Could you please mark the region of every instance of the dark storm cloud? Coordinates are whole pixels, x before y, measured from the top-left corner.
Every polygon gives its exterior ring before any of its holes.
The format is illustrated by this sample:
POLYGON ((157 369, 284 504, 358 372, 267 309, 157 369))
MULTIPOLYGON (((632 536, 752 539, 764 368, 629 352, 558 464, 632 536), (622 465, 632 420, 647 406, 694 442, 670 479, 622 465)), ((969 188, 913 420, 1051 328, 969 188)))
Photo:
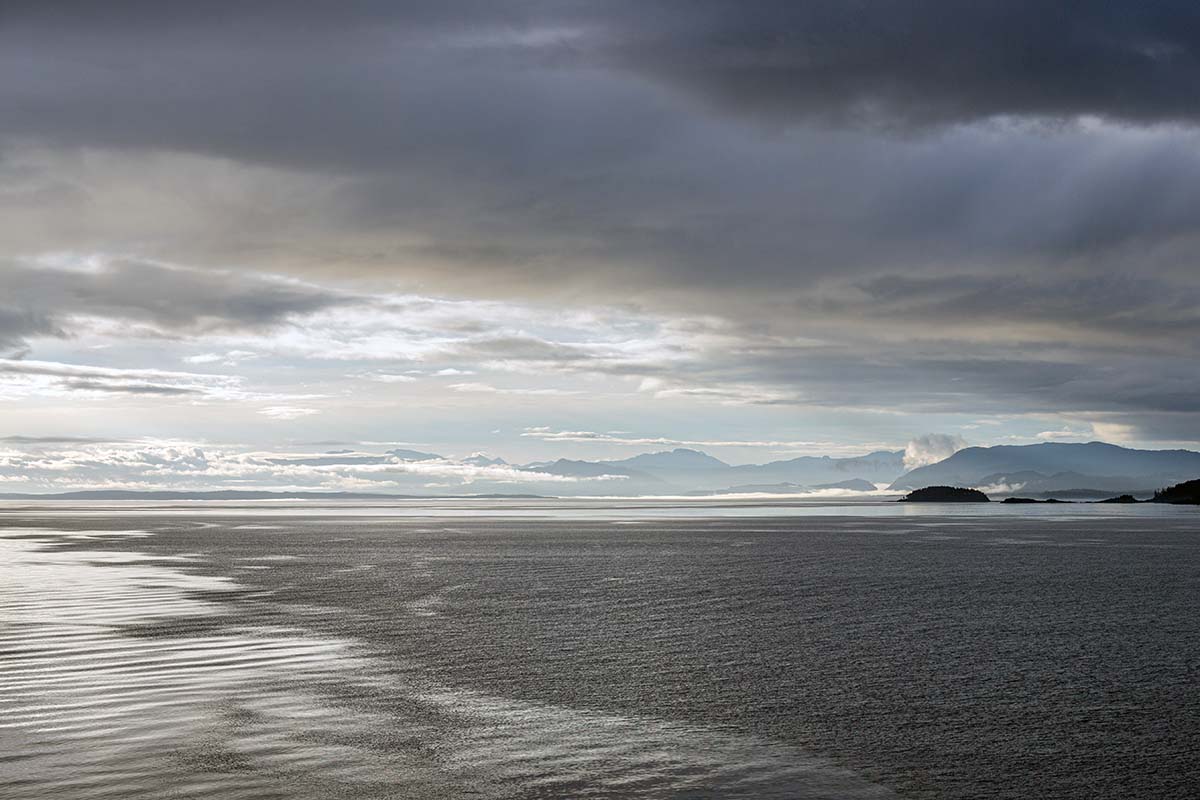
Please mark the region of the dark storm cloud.
POLYGON ((999 116, 1063 119, 1086 115, 1138 122, 1193 120, 1200 111, 1193 87, 1200 78, 1200 8, 1182 0, 1042 3, 1035 0, 882 1, 616 2, 501 2, 7 3, 0 12, 6 131, 87 144, 179 148, 261 159, 352 164, 395 158, 406 146, 463 156, 482 134, 521 141, 522 119, 539 110, 559 131, 528 143, 550 149, 572 140, 560 134, 576 115, 553 112, 573 95, 588 90, 587 70, 623 68, 707 98, 723 108, 771 119, 816 118, 845 122, 954 123, 999 116))
POLYGON ((838 121, 927 124, 968 121, 1002 115, 1060 118, 1093 115, 1138 122, 1194 119, 1200 111, 1194 88, 1200 76, 1200 7, 1186 0, 1042 2, 1038 0, 883 0, 877 3, 851 0, 702 2, 651 4, 621 29, 630 38, 617 48, 632 65, 707 97, 723 108, 777 119, 815 117, 838 121))
MULTIPOLYGON (((1007 4, 1002 26, 994 4, 525 4, 286 4, 190 6, 119 3, 68 12, 51 3, 14 11, 0 30, 0 135, 14 147, 101 147, 129 153, 190 153, 320 175, 320 195, 266 182, 250 208, 220 200, 168 215, 150 204, 124 215, 146 214, 144 224, 129 231, 101 216, 108 184, 136 181, 141 163, 123 164, 89 182, 88 162, 48 165, 43 186, 13 200, 13 217, 41 206, 40 223, 13 231, 9 241, 68 241, 82 248, 127 250, 134 241, 165 260, 391 274, 464 292, 538 294, 575 290, 606 294, 728 286, 769 294, 849 269, 1005 268, 1013 261, 1059 264, 1066 257, 1113 259, 1172 257, 1169 247, 1200 232, 1200 160, 1194 133, 1070 126, 1047 129, 1017 125, 939 129, 898 138, 876 130, 762 126, 712 117, 660 86, 659 75, 683 72, 707 95, 730 81, 708 73, 778 71, 785 77, 731 92, 757 106, 809 108, 812 115, 837 117, 837 103, 861 104, 860 95, 897 97, 873 102, 898 119, 930 116, 921 103, 935 103, 947 119, 960 98, 979 100, 959 117, 999 114, 1130 116, 1099 101, 1116 85, 1107 72, 1079 67, 1096 79, 1075 94, 1055 88, 1060 106, 1021 99, 1067 82, 1054 76, 1055 54, 1079 38, 1129 50, 1163 26, 1171 8, 1093 4, 1066 14, 1023 3, 1007 4), (943 34, 941 48, 903 48, 893 40, 904 30, 921 41, 943 34), (979 83, 955 62, 979 50, 977 69, 995 78, 979 83), (944 57, 945 87, 932 86, 930 75, 944 57), (824 111, 813 87, 834 86, 824 111), (1006 75, 1014 91, 986 90, 1006 75), (197 223, 178 231, 180 212, 197 223), (1026 76, 1039 63, 1046 80, 1026 76)), ((151 186, 185 200, 220 183, 151 186)), ((1190 13, 1182 10, 1171 36, 1186 36, 1190 13)), ((1186 118, 1181 105, 1161 118, 1186 118)))
MULTIPOLYGON (((9 3, 0 24, 0 134, 10 143, 192 153, 336 176, 340 189, 296 230, 248 230, 232 208, 214 229, 190 232, 160 257, 182 261, 228 254, 250 261, 301 240, 274 262, 351 261, 359 270, 440 272, 439 281, 460 288, 496 271, 523 288, 607 284, 614 278, 654 287, 664 281, 801 283, 805 276, 890 259, 903 263, 1108 249, 1149 237, 1172 237, 1198 229, 1195 142, 1168 140, 1124 148, 1107 136, 961 133, 934 142, 821 131, 733 131, 654 89, 660 78, 755 112, 837 118, 863 106, 895 120, 969 120, 991 115, 1189 119, 1193 12, 1184 4, 881 3, 157 3, 9 3)), ((40 197, 51 208, 96 202, 74 175, 57 175, 40 197)), ((79 236, 78 226, 57 222, 53 234, 79 236)), ((160 229, 149 208, 148 241, 160 229)), ((283 188, 267 204, 289 203, 283 188)))
MULTIPOLYGON (((515 337, 464 345, 461 357, 681 380, 680 391, 763 386, 762 402, 844 403, 849 391, 867 405, 930 409, 1089 409, 1115 413, 1192 414, 1198 385, 1180 364, 1200 348, 1195 250, 1200 243, 1200 7, 1184 2, 707 2, 430 2, 0 3, 0 233, 12 255, 57 251, 130 253, 200 267, 234 265, 328 278, 385 277, 425 291, 580 303, 619 302, 658 313, 701 312, 733 320, 755 334, 693 362, 623 363, 582 347, 515 337), (790 346, 788 337, 820 338, 827 349, 790 346)), ((0 265, 0 355, 83 314, 142 323, 171 335, 225 328, 260 329, 357 299, 336 292, 237 273, 165 269, 131 260, 95 274, 0 265)))
POLYGON ((679 86, 751 115, 845 118, 866 114, 885 120, 959 122, 1000 115, 1066 118, 1087 114, 1127 120, 1191 120, 1199 110, 1193 89, 1199 74, 1200 12, 1190 3, 884 2, 502 2, 150 3, 5 3, 0 25, 4 133, 73 145, 164 148, 315 168, 368 168, 395 164, 417 149, 422 160, 455 158, 463 170, 525 169, 574 157, 593 159, 647 141, 647 127, 664 124, 617 94, 599 75, 613 69, 679 86))
MULTIPOLYGON (((133 2, 105 4, 34 4, 11 10, 0 31, 3 97, 7 111, 0 131, 67 145, 162 148, 318 169, 379 167, 418 149, 422 158, 466 157, 489 138, 512 139, 503 148, 511 151, 518 144, 515 130, 535 107, 571 93, 567 86, 525 70, 511 59, 533 48, 503 38, 535 25, 521 4, 465 3, 459 6, 430 3, 224 3, 195 5, 133 2), (496 46, 472 37, 493 33, 501 37, 496 46)), ((527 141, 531 149, 550 142, 527 141)))

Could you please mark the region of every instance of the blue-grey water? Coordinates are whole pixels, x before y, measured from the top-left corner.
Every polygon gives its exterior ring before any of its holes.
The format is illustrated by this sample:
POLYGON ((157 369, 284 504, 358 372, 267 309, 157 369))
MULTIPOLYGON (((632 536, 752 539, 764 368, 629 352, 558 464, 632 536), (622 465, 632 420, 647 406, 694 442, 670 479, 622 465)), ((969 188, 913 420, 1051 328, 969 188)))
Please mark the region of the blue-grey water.
POLYGON ((0 798, 445 798, 450 797, 1183 798, 1200 785, 1200 509, 1151 507, 925 508, 587 503, 517 504, 332 508, 174 504, 165 508, 11 505, 0 512, 0 798))

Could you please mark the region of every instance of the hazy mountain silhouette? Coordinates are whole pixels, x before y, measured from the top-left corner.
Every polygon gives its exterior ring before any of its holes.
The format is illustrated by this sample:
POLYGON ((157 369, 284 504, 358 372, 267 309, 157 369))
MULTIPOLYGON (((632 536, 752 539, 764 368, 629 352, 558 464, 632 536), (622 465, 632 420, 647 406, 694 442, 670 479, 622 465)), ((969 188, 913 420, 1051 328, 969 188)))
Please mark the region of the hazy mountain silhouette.
POLYGON ((539 491, 572 494, 620 493, 631 494, 694 493, 744 491, 771 491, 777 493, 797 493, 823 488, 850 488, 856 491, 875 491, 874 483, 889 483, 904 472, 903 451, 880 451, 858 457, 836 458, 825 456, 808 456, 759 464, 731 465, 699 450, 678 448, 673 450, 647 453, 620 460, 592 461, 562 459, 523 465, 522 469, 578 478, 591 478, 616 475, 624 478, 601 489, 589 486, 537 487, 539 491), (847 481, 861 481, 853 486, 840 486, 847 481))
POLYGON ((476 453, 468 457, 462 459, 462 463, 475 466, 508 466, 508 462, 502 458, 489 456, 484 453, 476 453))
POLYGON ((615 463, 586 461, 565 459, 559 459, 555 461, 522 467, 527 471, 574 478, 601 478, 607 476, 614 476, 653 483, 662 483, 661 479, 646 472, 623 466, 615 463))
POLYGON ((1085 443, 1051 443, 1017 446, 969 447, 938 463, 912 470, 894 481, 889 488, 896 490, 908 490, 938 485, 981 487, 1004 482, 1005 478, 1025 484, 1023 491, 1050 491, 1061 488, 1129 490, 1163 485, 1189 479, 1200 473, 1200 453, 1186 450, 1137 450, 1099 442, 1085 443), (1042 481, 1045 488, 1034 489, 1028 485, 1034 481, 1042 481))
POLYGON ((755 465, 743 465, 730 467, 722 477, 732 478, 731 483, 766 483, 783 482, 814 486, 821 484, 832 484, 851 479, 864 480, 873 483, 887 483, 896 479, 904 472, 903 451, 876 451, 860 457, 837 458, 826 456, 807 456, 755 465))
POLYGON ((678 448, 673 450, 642 454, 626 459, 602 462, 639 470, 664 471, 687 470, 704 470, 729 468, 728 464, 706 453, 692 449, 678 448))
POLYGON ((387 454, 408 461, 423 461, 434 460, 444 458, 437 454, 400 448, 387 451, 387 454))

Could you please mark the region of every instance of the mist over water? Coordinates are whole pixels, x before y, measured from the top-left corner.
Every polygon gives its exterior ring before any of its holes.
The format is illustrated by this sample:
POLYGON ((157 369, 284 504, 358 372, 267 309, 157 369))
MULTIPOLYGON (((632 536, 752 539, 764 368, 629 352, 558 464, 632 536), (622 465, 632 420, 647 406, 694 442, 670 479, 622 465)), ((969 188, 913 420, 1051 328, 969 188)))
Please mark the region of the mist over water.
POLYGON ((650 797, 973 798, 1183 796, 1200 781, 1200 624, 1194 612, 1200 585, 1200 519, 1192 509, 968 514, 817 516, 677 517, 659 511, 603 515, 598 507, 555 516, 429 516, 257 513, 226 509, 87 513, 8 511, 0 539, 0 798, 650 797))

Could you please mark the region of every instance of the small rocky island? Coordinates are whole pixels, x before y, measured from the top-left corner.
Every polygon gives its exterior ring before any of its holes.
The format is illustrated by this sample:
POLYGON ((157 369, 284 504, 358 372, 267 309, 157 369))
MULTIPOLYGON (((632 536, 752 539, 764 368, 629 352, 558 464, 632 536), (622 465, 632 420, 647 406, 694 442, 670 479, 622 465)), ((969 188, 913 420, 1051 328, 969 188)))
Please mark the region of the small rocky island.
POLYGON ((974 489, 945 486, 932 486, 915 490, 901 498, 897 502, 929 502, 934 503, 957 502, 990 502, 988 496, 982 492, 974 489))

